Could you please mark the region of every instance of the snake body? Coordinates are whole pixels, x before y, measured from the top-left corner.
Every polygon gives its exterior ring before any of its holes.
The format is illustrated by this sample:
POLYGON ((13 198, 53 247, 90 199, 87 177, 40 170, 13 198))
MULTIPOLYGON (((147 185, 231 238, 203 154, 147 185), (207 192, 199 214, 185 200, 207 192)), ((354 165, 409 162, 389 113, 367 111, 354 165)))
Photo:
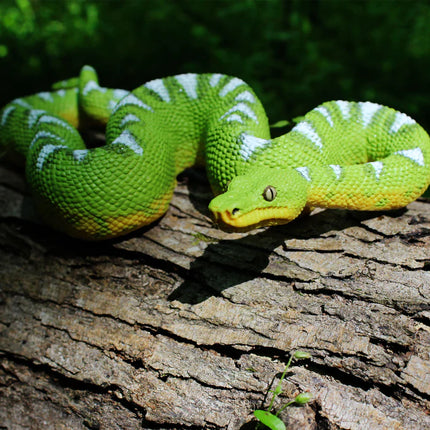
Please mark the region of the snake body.
POLYGON ((72 236, 85 239, 106 239, 124 234, 153 222, 166 212, 176 183, 176 176, 186 168, 196 164, 205 165, 215 197, 208 206, 216 222, 225 229, 248 229, 260 226, 287 223, 309 208, 319 207, 364 210, 384 210, 402 207, 419 197, 430 184, 430 139, 425 130, 406 114, 372 102, 329 101, 310 111, 285 135, 271 139, 267 117, 261 103, 252 89, 241 79, 220 74, 184 74, 151 81, 131 92, 100 87, 94 69, 85 65, 79 77, 56 84, 53 90, 13 100, 0 111, 0 147, 10 158, 25 160, 26 176, 39 212, 48 224, 72 236), (106 145, 87 149, 78 131, 95 124, 106 124, 106 145))

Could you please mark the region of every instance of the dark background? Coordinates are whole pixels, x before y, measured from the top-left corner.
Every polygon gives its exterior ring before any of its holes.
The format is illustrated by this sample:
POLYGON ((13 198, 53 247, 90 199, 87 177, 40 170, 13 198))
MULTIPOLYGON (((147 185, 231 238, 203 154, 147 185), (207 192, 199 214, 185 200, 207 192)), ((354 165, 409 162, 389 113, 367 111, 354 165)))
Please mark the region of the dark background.
POLYGON ((186 72, 219 72, 238 76, 250 83, 262 100, 272 122, 301 115, 322 102, 330 99, 367 100, 385 104, 405 112, 429 129, 430 29, 430 1, 382 0, 342 1, 218 0, 0 0, 0 106, 16 97, 48 89, 53 82, 77 75, 83 63, 93 65, 98 71, 102 85, 131 89, 151 79, 186 72))

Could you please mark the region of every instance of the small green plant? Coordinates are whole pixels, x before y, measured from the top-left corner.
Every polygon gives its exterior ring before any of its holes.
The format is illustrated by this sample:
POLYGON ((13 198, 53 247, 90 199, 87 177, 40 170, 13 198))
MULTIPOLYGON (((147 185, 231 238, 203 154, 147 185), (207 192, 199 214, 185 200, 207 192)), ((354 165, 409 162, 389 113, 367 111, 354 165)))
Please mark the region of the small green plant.
POLYGON ((277 385, 274 390, 270 390, 273 394, 269 405, 266 410, 255 410, 254 415, 259 421, 256 428, 258 429, 262 424, 271 429, 272 430, 286 430, 286 426, 279 417, 280 413, 289 406, 293 404, 300 404, 300 405, 308 403, 312 398, 312 394, 307 392, 301 393, 281 407, 275 414, 271 413, 276 397, 282 393, 282 383, 291 364, 293 359, 307 359, 311 357, 309 353, 301 351, 295 351, 290 357, 277 385))

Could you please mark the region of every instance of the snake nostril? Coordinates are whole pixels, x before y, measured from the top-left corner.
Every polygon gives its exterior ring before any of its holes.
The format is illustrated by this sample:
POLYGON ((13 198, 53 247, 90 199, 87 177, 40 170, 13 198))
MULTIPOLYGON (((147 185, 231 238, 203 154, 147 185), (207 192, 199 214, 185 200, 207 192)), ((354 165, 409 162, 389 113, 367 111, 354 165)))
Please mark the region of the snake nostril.
POLYGON ((233 217, 235 215, 239 212, 239 209, 238 208, 234 208, 231 213, 232 213, 233 217))

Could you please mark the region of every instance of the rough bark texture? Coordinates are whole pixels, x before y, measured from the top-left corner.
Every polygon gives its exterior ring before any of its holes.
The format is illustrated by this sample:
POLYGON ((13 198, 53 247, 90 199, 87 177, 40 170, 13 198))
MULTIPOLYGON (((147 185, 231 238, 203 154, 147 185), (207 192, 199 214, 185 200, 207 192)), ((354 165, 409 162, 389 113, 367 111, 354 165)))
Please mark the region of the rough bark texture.
POLYGON ((0 286, 0 429, 119 429, 188 428, 227 429, 252 428, 253 411, 269 401, 268 390, 276 384, 291 351, 301 349, 312 353, 311 360, 295 361, 283 385, 283 393, 275 403, 275 410, 300 392, 311 391, 315 400, 305 406, 288 408, 280 415, 289 429, 430 429, 430 204, 419 200, 405 210, 389 213, 366 213, 324 210, 285 226, 243 234, 225 234, 211 225, 206 207, 211 195, 202 171, 190 171, 180 179, 170 210, 161 221, 128 237, 101 243, 88 243, 72 240, 37 223, 21 174, 4 166, 0 172, 0 286))

